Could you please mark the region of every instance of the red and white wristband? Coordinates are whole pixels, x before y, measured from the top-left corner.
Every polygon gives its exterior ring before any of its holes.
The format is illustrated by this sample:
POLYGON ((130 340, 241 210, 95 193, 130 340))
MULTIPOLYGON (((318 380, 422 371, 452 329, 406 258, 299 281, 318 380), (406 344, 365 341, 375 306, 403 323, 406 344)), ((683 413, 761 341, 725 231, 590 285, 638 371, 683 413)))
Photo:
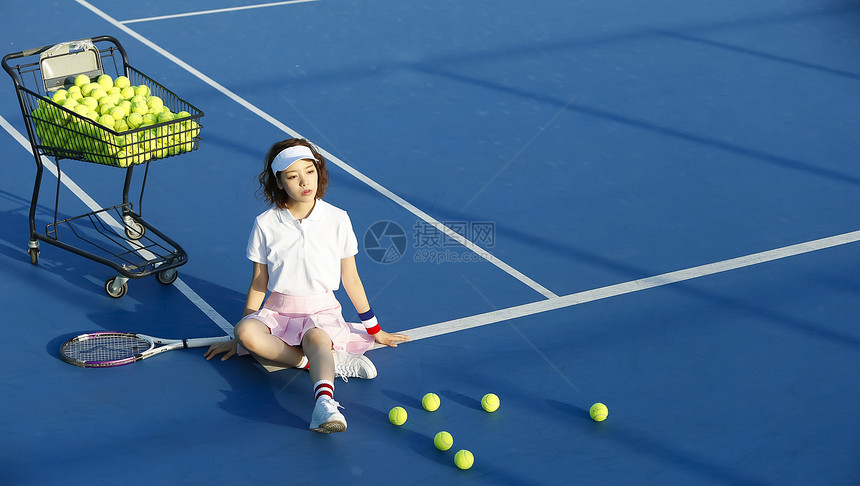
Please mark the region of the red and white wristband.
POLYGON ((369 335, 373 335, 379 332, 381 328, 371 308, 367 311, 359 314, 359 318, 360 318, 369 335))

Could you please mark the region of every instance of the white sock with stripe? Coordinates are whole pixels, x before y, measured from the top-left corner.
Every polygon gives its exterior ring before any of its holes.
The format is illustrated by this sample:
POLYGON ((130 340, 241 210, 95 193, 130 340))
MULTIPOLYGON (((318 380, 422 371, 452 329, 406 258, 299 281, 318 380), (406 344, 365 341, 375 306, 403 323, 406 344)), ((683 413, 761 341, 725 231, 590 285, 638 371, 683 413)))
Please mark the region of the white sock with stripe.
POLYGON ((332 381, 324 380, 319 380, 314 386, 314 391, 315 399, 318 400, 323 396, 327 396, 333 399, 333 395, 334 387, 332 381))

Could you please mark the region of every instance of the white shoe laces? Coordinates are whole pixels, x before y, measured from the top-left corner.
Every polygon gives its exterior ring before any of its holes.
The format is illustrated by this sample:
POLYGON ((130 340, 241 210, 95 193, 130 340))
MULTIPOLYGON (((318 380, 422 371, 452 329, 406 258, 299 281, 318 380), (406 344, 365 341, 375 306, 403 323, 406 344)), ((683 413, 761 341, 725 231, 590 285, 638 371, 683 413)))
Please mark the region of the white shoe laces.
POLYGON ((340 377, 344 382, 348 382, 348 377, 360 377, 361 361, 344 352, 335 352, 335 373, 336 377, 340 377))
POLYGON ((321 404, 324 410, 327 414, 331 414, 338 413, 338 408, 343 409, 344 407, 340 405, 337 401, 332 398, 327 397, 321 400, 321 404))

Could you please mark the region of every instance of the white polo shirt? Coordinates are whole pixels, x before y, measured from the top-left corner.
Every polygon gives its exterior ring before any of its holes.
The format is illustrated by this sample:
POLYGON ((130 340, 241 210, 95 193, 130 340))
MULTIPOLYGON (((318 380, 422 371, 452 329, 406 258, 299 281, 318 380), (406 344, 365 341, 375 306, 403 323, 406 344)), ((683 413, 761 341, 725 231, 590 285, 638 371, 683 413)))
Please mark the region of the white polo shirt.
POLYGON ((310 215, 300 222, 286 209, 272 208, 259 215, 255 220, 246 251, 247 257, 254 262, 266 264, 268 268, 268 290, 288 295, 305 296, 338 290, 340 282, 341 259, 353 256, 358 253, 358 246, 348 213, 318 198, 310 215))

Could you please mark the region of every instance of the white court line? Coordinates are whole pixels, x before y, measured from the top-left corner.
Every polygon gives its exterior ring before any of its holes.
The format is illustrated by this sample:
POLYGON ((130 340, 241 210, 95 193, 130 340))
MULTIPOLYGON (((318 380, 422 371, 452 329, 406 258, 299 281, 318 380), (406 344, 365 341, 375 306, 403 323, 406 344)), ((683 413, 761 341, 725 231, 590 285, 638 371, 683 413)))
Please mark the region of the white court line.
MULTIPOLYGON (((203 299, 178 277, 173 284, 180 292, 194 304, 228 335, 232 335, 233 326, 216 311, 203 299)), ((99 211, 103 208, 65 173, 59 172, 62 176, 61 182, 92 211, 99 211)), ((0 116, 0 125, 33 156, 32 147, 28 139, 15 129, 4 117, 0 116)), ((124 226, 108 214, 100 211, 97 215, 110 226, 120 231, 124 231, 124 226)), ((41 160, 45 168, 58 178, 58 172, 56 165, 45 156, 41 156, 41 160)))
MULTIPOLYGON (((477 254, 489 262, 547 298, 553 298, 558 296, 482 248, 472 242, 402 198, 320 147, 320 153, 328 160, 347 172, 351 175, 390 199, 402 207, 477 254)), ((75 1, 168 59, 250 111, 294 138, 306 138, 270 115, 154 43, 116 20, 84 0, 75 1)))
POLYGON ((285 1, 245 6, 209 10, 169 15, 136 19, 122 21, 119 23, 126 24, 160 20, 185 17, 229 12, 243 10, 278 6, 311 2, 319 0, 292 0, 290 1, 285 1))
POLYGON ((400 332, 408 334, 413 341, 540 313, 618 296, 716 274, 838 246, 860 241, 860 230, 757 253, 745 256, 658 275, 536 302, 406 330, 400 332))

